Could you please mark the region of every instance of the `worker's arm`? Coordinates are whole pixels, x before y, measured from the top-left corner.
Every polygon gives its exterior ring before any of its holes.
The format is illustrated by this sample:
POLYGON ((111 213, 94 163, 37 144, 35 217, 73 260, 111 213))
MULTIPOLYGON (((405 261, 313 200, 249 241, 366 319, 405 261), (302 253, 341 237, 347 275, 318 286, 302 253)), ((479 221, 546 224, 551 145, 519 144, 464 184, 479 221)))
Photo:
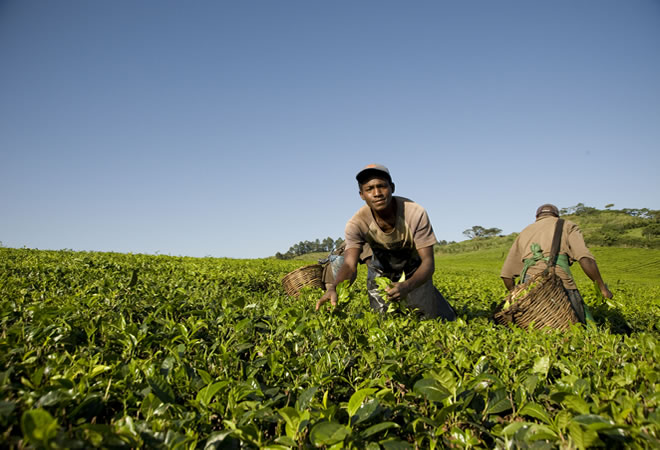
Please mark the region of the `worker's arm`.
POLYGON ((337 306, 337 299, 336 286, 346 280, 354 280, 357 272, 357 266, 361 249, 359 248, 351 248, 345 250, 343 254, 344 258, 343 264, 339 269, 334 281, 328 288, 324 295, 319 299, 316 305, 316 311, 320 309, 321 305, 329 300, 333 306, 337 306))
POLYGON ((429 246, 417 250, 421 259, 421 264, 410 278, 402 282, 394 282, 387 291, 388 299, 392 301, 398 301, 405 297, 410 292, 414 290, 432 278, 435 268, 434 261, 433 246, 429 246))
POLYGON ((596 282, 602 294, 606 298, 612 298, 613 295, 604 282, 599 271, 596 261, 594 259, 587 257, 582 257, 579 261, 580 266, 584 272, 592 281, 596 282))
POLYGON ((518 236, 509 250, 501 270, 500 276, 507 289, 511 292, 515 286, 515 278, 521 273, 523 266, 522 256, 519 250, 519 236, 518 236))
POLYGON ((515 285, 514 280, 513 278, 507 277, 501 277, 501 278, 505 285, 508 290, 511 291, 513 290, 515 285))

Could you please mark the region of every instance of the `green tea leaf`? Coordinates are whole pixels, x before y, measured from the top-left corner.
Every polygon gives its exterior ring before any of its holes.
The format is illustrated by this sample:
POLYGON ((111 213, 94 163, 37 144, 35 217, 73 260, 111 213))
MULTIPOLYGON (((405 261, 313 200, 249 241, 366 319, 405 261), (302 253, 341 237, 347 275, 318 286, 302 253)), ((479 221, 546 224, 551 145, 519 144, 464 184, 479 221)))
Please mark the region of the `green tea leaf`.
POLYGON ((104 372, 111 370, 112 368, 111 366, 103 365, 96 365, 92 370, 89 375, 90 378, 93 378, 98 375, 104 372))
POLYGON ((511 401, 507 398, 502 398, 489 406, 487 410, 487 414, 498 414, 512 409, 511 401))
POLYGON ((310 440, 314 446, 332 445, 343 441, 351 432, 342 424, 335 422, 327 422, 323 421, 313 426, 310 432, 310 440))
POLYGON ((209 450, 218 448, 222 448, 226 440, 229 441, 231 440, 231 436, 234 432, 234 430, 224 430, 211 434, 208 438, 204 446, 204 450, 209 450))
POLYGON ((550 360, 548 356, 540 356, 535 359, 534 365, 532 371, 534 373, 538 373, 546 376, 549 370, 550 366, 550 360))
POLYGON ((200 377, 205 384, 211 384, 212 380, 212 379, 209 373, 206 371, 202 369, 198 369, 197 371, 200 377))
POLYGON ((317 391, 318 391, 318 386, 314 386, 309 388, 302 392, 302 393, 298 398, 296 402, 296 408, 301 411, 307 409, 317 391))
POLYGON ((541 405, 531 402, 524 405, 518 412, 519 416, 520 415, 531 417, 542 421, 547 424, 551 424, 552 421, 547 411, 541 405))
POLYGON ((375 399, 371 399, 364 402, 358 409, 355 414, 351 419, 351 425, 355 425, 369 420, 377 415, 380 409, 380 404, 379 400, 375 399))
POLYGON ((10 417, 10 416, 16 408, 16 404, 14 402, 0 401, 0 423, 3 423, 3 421, 10 417))
POLYGON ((21 429, 24 435, 30 442, 38 447, 49 447, 51 440, 56 437, 58 428, 58 423, 48 412, 42 409, 36 409, 24 412, 21 419, 21 429))
POLYGON ((382 422, 372 426, 360 433, 361 438, 367 438, 384 430, 392 428, 399 428, 398 424, 394 422, 382 422))
POLYGON ((415 448, 411 444, 405 441, 398 439, 388 439, 390 440, 381 441, 380 443, 385 450, 409 450, 415 448))
POLYGON ((626 425, 617 425, 611 420, 605 418, 599 415, 589 414, 572 417, 573 421, 587 427, 587 429, 602 433, 615 438, 621 439, 625 438, 624 430, 629 427, 626 425))
POLYGON ((354 416, 364 400, 368 396, 376 392, 378 389, 370 388, 365 388, 357 391, 352 395, 348 402, 347 411, 349 415, 349 418, 354 416))
POLYGON ((585 415, 590 413, 590 409, 588 404, 581 398, 577 396, 573 395, 567 395, 561 403, 566 406, 570 409, 575 411, 581 414, 585 415))
POLYGON ((454 376, 450 370, 444 368, 438 372, 432 372, 434 377, 445 389, 451 393, 455 392, 457 386, 457 382, 454 376))
POLYGON ((575 446, 582 450, 592 446, 599 440, 596 432, 592 430, 584 430, 577 422, 571 422, 568 427, 569 431, 569 435, 575 446))
POLYGON ((521 428, 526 427, 528 427, 532 424, 528 422, 513 422, 505 426, 502 430, 502 435, 507 436, 511 436, 517 433, 521 428))
POLYGON ((297 434, 300 421, 300 416, 298 412, 295 408, 289 407, 285 407, 278 410, 278 412, 282 417, 285 421, 286 425, 285 430, 288 437, 295 440, 297 434))
POLYGON ((425 378, 416 382, 413 388, 414 392, 425 397, 428 401, 441 402, 452 395, 436 380, 432 378, 425 378))
POLYGON ((526 435, 526 439, 532 442, 540 440, 548 440, 553 441, 557 439, 557 433, 550 428, 549 426, 540 424, 534 424, 530 426, 529 432, 526 435))
POLYGON ((338 298, 338 304, 348 303, 350 299, 350 280, 344 280, 336 286, 336 290, 338 298))
POLYGON ((397 305, 389 301, 389 297, 386 291, 392 286, 392 282, 389 278, 385 277, 375 277, 374 280, 377 285, 378 290, 378 294, 382 297, 382 299, 389 303, 388 308, 388 313, 394 312, 397 308, 397 305))
POLYGON ((389 278, 385 277, 375 277, 374 280, 376 283, 380 291, 385 291, 392 285, 392 281, 389 278))
POLYGON ((533 394, 534 393, 539 381, 539 379, 538 375, 527 375, 523 381, 523 385, 525 389, 529 394, 533 394))
POLYGON ((175 395, 171 387, 164 378, 158 375, 154 375, 146 379, 151 388, 153 392, 162 402, 171 404, 175 403, 175 395))
POLYGON ((273 445, 263 448, 269 450, 275 448, 280 449, 278 448, 282 448, 282 450, 287 450, 297 446, 296 442, 293 439, 288 436, 280 436, 274 441, 278 444, 281 444, 282 447, 277 447, 271 446, 273 445))
POLYGON ((204 405, 207 406, 211 403, 212 398, 216 395, 219 390, 228 385, 228 381, 218 381, 220 382, 213 383, 206 386, 199 391, 196 397, 196 399, 204 405))
POLYGON ((480 357, 478 361, 474 364, 473 373, 473 377, 477 377, 484 373, 488 368, 489 366, 488 359, 485 355, 480 357))

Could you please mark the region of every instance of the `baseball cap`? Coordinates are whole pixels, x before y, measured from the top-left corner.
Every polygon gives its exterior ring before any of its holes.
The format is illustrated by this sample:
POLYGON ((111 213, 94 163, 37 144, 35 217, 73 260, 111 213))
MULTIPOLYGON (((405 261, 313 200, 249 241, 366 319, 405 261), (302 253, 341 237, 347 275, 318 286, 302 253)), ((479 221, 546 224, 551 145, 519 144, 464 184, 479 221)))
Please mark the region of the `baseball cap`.
POLYGON ((542 214, 546 213, 550 213, 557 217, 559 217, 559 213, 558 209, 555 205, 549 204, 544 204, 539 207, 536 212, 536 217, 537 217, 542 214))
POLYGON ((389 170, 385 166, 378 164, 369 164, 359 171, 356 176, 357 181, 360 182, 365 179, 369 175, 377 175, 375 174, 384 175, 388 179, 391 184, 392 180, 389 170))

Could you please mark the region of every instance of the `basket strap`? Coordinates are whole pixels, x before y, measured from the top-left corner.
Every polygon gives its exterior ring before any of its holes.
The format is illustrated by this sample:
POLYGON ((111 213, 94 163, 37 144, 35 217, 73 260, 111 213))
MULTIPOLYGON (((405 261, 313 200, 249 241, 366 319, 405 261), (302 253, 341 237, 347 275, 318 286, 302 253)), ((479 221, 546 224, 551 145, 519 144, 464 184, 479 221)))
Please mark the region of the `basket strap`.
POLYGON ((548 263, 548 267, 546 268, 546 272, 555 266, 560 247, 564 221, 565 220, 560 218, 557 222, 554 232, 551 250, 548 263))
POLYGON ((555 265, 557 257, 558 256, 561 242, 561 238, 563 229, 564 219, 559 218, 557 222, 554 234, 553 239, 550 256, 550 264, 555 265))

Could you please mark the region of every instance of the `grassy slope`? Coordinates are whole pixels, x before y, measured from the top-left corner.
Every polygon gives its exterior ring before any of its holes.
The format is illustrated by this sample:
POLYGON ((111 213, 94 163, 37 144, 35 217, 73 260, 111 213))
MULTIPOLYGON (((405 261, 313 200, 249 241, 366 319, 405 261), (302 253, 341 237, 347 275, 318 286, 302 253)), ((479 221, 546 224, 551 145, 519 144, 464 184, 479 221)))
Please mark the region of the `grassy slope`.
MULTIPOLYGON (((446 270, 453 271, 475 271, 499 278, 500 270, 515 235, 473 241, 465 241, 443 247, 436 250, 436 267, 439 274, 446 270)), ((602 275, 607 284, 612 284, 627 281, 652 285, 660 285, 660 249, 605 247, 591 247, 590 249, 596 258, 602 275)), ((572 271, 579 286, 592 284, 577 263, 573 265, 572 271)), ((296 260, 314 263, 328 255, 325 253, 313 253, 294 258, 296 260)))
POLYGON ((660 248, 660 237, 652 237, 644 236, 644 232, 648 227, 657 222, 650 218, 635 217, 621 211, 597 210, 587 214, 561 216, 578 224, 583 232, 587 244, 592 245, 656 248, 660 248))
MULTIPOLYGON (((656 249, 605 247, 592 247, 590 249, 596 258, 602 275, 605 281, 610 284, 625 281, 655 285, 660 284, 660 250, 656 249)), ((469 251, 458 253, 436 253, 436 263, 439 270, 446 267, 476 270, 499 276, 499 272, 510 247, 504 244, 483 250, 469 251)), ((591 283, 576 262, 572 271, 579 285, 591 283)))
POLYGON ((309 253, 304 255, 298 256, 291 258, 294 260, 311 261, 316 262, 321 259, 328 257, 329 252, 312 252, 314 253, 309 253))
POLYGON ((604 225, 620 229, 625 229, 624 234, 634 234, 641 237, 641 229, 651 222, 647 219, 638 217, 634 217, 619 211, 604 211, 600 210, 591 214, 569 215, 561 216, 578 224, 586 236, 594 235, 600 232, 604 225))

